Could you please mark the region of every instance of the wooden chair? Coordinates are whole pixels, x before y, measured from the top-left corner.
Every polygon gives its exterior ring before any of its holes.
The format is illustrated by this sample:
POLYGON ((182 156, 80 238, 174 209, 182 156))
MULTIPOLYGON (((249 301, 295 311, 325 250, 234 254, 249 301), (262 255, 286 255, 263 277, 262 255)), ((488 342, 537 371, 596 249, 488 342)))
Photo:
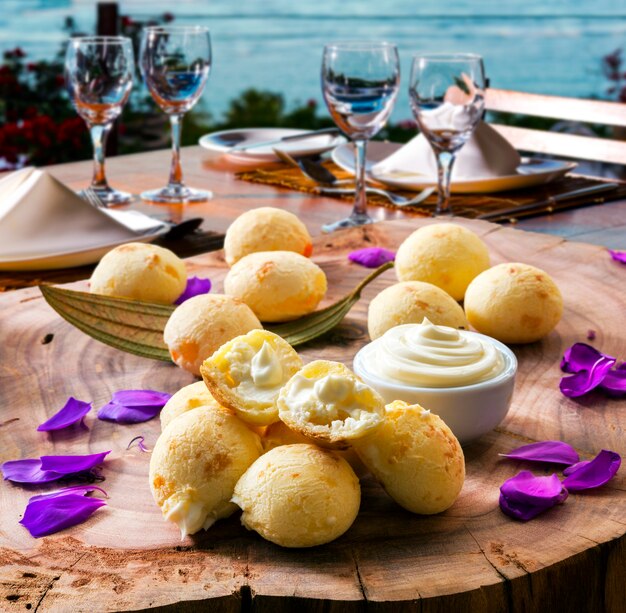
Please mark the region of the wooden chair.
MULTIPOLYGON (((486 109, 494 112, 554 119, 621 128, 611 131, 626 139, 626 104, 614 102, 532 94, 521 92, 488 88, 486 92, 486 109)), ((626 165, 626 140, 616 140, 612 138, 603 138, 593 135, 584 135, 534 129, 491 123, 499 132, 520 151, 545 154, 576 159, 626 165)))

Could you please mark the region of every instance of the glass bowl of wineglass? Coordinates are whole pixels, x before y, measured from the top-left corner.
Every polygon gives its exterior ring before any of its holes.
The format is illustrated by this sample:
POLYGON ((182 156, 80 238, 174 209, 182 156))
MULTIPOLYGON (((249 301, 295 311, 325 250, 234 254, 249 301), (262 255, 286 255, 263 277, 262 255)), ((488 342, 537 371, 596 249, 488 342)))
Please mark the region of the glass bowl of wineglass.
POLYGON ((485 80, 483 62, 479 55, 471 54, 429 54, 427 55, 414 55, 409 86, 409 96, 412 110, 421 131, 432 147, 437 161, 438 179, 438 201, 434 215, 453 215, 450 203, 450 180, 456 154, 470 138, 484 112, 484 100, 485 80))
POLYGON ((77 113, 87 124, 93 145, 94 157, 93 177, 90 188, 105 206, 122 204, 130 201, 133 195, 111 188, 108 183, 105 171, 105 150, 108 135, 115 119, 120 115, 132 89, 134 69, 134 57, 131 39, 124 37, 96 36, 98 37, 77 37, 70 39, 66 52, 65 65, 65 80, 70 99, 77 113))
POLYGON ((355 145, 355 178, 356 182, 354 208, 348 218, 323 226, 325 232, 371 223, 372 219, 367 212, 365 169, 367 141, 378 133, 388 120, 398 93, 400 81, 399 57, 396 46, 386 42, 342 42, 326 45, 324 49, 321 75, 324 100, 335 123, 355 145))
POLYGON ((207 28, 198 26, 154 26, 143 29, 140 51, 140 68, 147 87, 156 103, 170 118, 172 134, 172 160, 168 184, 163 188, 142 193, 141 197, 145 200, 161 203, 179 203, 204 202, 213 196, 210 192, 189 188, 184 183, 180 155, 180 143, 183 117, 198 101, 202 94, 208 78, 212 59, 210 35, 207 28))

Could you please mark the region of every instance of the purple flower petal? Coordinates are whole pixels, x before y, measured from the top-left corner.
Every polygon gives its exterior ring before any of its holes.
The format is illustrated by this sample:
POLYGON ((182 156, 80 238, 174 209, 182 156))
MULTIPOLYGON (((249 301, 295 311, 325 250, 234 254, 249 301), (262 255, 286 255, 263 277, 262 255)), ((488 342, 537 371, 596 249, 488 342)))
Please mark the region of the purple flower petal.
POLYGON ((59 479, 65 475, 52 471, 43 471, 41 467, 41 459, 24 459, 20 460, 8 461, 3 464, 1 468, 5 480, 9 480, 18 483, 45 483, 59 479))
POLYGON ((124 424, 137 423, 141 423, 149 420, 157 416, 165 404, 171 398, 170 394, 149 390, 122 390, 113 394, 112 400, 98 410, 98 419, 113 421, 124 424))
POLYGON ((97 465, 102 463, 105 457, 110 451, 89 455, 61 456, 43 456, 38 459, 25 459, 5 462, 1 468, 5 479, 13 482, 30 484, 50 482, 71 475, 91 470, 97 465))
POLYGON ((98 410, 98 418, 102 420, 112 421, 123 424, 141 423, 152 419, 158 415, 162 407, 128 407, 115 402, 109 402, 98 410))
POLYGON ((92 486, 80 486, 42 495, 30 497, 22 519, 19 523, 25 526, 33 537, 37 538, 55 533, 66 528, 82 523, 87 519, 100 507, 107 504, 103 499, 85 497, 86 492, 97 490, 106 493, 100 488, 92 486))
POLYGON ((622 264, 626 264, 626 252, 608 249, 609 254, 611 255, 612 259, 622 264))
POLYGON ((69 455, 47 456, 41 456, 41 468, 45 471, 53 471, 64 475, 87 471, 102 463, 106 456, 111 452, 109 451, 94 454, 84 455, 69 455))
POLYGON ((540 513, 562 502, 567 498, 568 492, 562 485, 556 474, 537 477, 529 471, 521 471, 518 475, 504 482, 500 489, 500 497, 499 502, 501 510, 506 514, 517 519, 524 521, 531 519, 540 513))
POLYGON ((562 485, 572 492, 580 491, 599 487, 608 482, 617 472, 621 463, 621 458, 619 454, 615 452, 606 450, 602 450, 595 458, 585 465, 568 475, 562 485))
POLYGON ((563 476, 567 476, 571 474, 586 465, 590 463, 590 460, 583 460, 565 468, 563 471, 563 476))
POLYGON ((368 268, 376 268, 388 262, 395 260, 395 252, 379 247, 367 247, 351 252, 348 256, 349 260, 368 268))
POLYGON ((521 521, 528 521, 548 509, 555 505, 551 503, 546 505, 540 504, 534 505, 511 501, 505 497, 501 492, 500 494, 499 501, 499 505, 502 511, 507 515, 521 521))
POLYGON ((171 398, 171 394, 150 390, 121 390, 114 393, 112 397, 112 401, 130 407, 157 407, 162 408, 167 402, 171 398))
POLYGON ((571 376, 562 378, 559 386, 562 393, 568 397, 578 397, 592 390, 601 384, 617 360, 611 356, 606 355, 589 346, 582 343, 577 343, 566 352, 561 363, 561 368, 567 372, 576 372, 571 376))
POLYGON ((135 437, 129 442, 129 443, 126 449, 129 450, 134 443, 138 441, 137 445, 140 451, 145 453, 146 452, 150 452, 151 450, 145 446, 144 441, 145 441, 145 437, 140 435, 135 437))
POLYGON ((174 304, 178 305, 195 296, 209 293, 211 288, 211 283, 210 279, 204 279, 194 276, 188 278, 186 288, 174 303, 174 304))
POLYGON ((515 459, 538 462, 544 462, 571 465, 579 461, 579 455, 571 446, 566 443, 559 441, 543 441, 522 446, 506 454, 500 454, 511 459, 515 459))
POLYGON ((615 358, 599 351, 595 348, 585 343, 576 343, 566 350, 560 364, 561 369, 565 372, 570 373, 577 373, 583 371, 588 371, 602 358, 608 358, 615 362, 615 358))
POLYGON ((98 491, 108 498, 107 492, 102 488, 89 484, 91 485, 81 485, 73 486, 47 493, 33 496, 29 499, 29 502, 59 497, 69 494, 83 492, 83 495, 92 491, 98 491))
POLYGON ((624 369, 624 365, 623 363, 615 369, 607 372, 599 387, 608 394, 612 396, 620 396, 626 393, 626 369, 624 369))
POLYGON ((37 431, 51 431, 63 429, 82 420, 92 407, 90 403, 84 402, 71 397, 67 401, 63 408, 46 421, 38 426, 37 431))

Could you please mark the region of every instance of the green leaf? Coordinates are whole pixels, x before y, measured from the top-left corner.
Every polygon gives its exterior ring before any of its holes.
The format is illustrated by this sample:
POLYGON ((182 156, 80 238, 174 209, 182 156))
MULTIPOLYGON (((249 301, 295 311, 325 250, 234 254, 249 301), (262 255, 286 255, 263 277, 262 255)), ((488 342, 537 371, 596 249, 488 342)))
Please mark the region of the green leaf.
POLYGON ((50 286, 40 286, 40 291, 50 306, 60 315, 70 323, 93 338, 121 350, 144 357, 165 361, 171 361, 168 349, 163 340, 163 331, 168 318, 174 310, 175 306, 153 304, 121 298, 105 296, 50 286))
MULTIPOLYGON (((163 340, 164 327, 175 307, 89 293, 52 286, 39 286, 40 291, 47 302, 59 315, 92 338, 126 352, 156 360, 171 361, 170 354, 163 340)), ((281 336, 294 347, 319 337, 339 324, 354 304, 359 300, 363 288, 394 264, 390 262, 376 269, 360 282, 352 292, 334 304, 296 320, 280 324, 266 325, 267 329, 281 336)))

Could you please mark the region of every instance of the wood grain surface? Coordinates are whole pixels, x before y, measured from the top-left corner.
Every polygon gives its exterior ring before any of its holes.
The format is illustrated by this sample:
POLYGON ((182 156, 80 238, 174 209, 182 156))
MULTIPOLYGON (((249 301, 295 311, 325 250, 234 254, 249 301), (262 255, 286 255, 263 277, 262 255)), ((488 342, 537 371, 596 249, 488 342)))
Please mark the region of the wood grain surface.
MULTIPOLYGON (((154 609, 184 611, 366 611, 403 612, 605 611, 623 613, 626 600, 626 482, 624 469, 605 487, 585 494, 572 494, 565 503, 524 524, 503 516, 498 507, 499 484, 527 466, 498 456, 525 442, 559 438, 573 445, 587 459, 604 447, 626 455, 626 402, 593 393, 576 402, 558 392, 560 356, 572 342, 585 341, 588 329, 596 330, 595 346, 622 359, 626 354, 622 320, 626 308, 625 269, 611 260, 604 248, 496 226, 487 222, 456 220, 484 237, 494 262, 521 261, 540 266, 552 275, 564 294, 565 314, 557 329, 541 342, 514 348, 520 364, 512 408, 500 427, 466 448, 467 480, 458 500, 447 512, 434 516, 415 516, 399 508, 370 477, 364 478, 361 511, 351 530, 330 545, 305 550, 283 550, 241 527, 237 515, 181 542, 176 526, 163 521, 147 486, 149 455, 127 446, 140 433, 152 447, 159 433, 158 420, 127 427, 96 420, 95 411, 86 418, 89 429, 53 434, 36 432, 35 427, 60 408, 70 394, 101 407, 117 389, 143 387, 173 392, 193 379, 179 368, 125 354, 93 341, 61 319, 45 303, 35 288, 0 294, 0 461, 58 453, 82 453, 112 450, 103 468, 109 502, 84 524, 42 539, 33 539, 18 522, 29 497, 42 489, 0 483, 0 611, 98 611, 154 609)), ((328 274, 331 300, 347 292, 368 271, 348 262, 345 254, 355 247, 372 244, 394 248, 416 227, 433 221, 428 219, 385 223, 316 239, 314 258, 328 274)), ((367 301, 396 278, 391 270, 373 283, 339 328, 302 349, 304 359, 327 358, 351 363, 354 352, 366 342, 367 301)), ((188 259, 190 272, 209 274, 219 292, 226 268, 220 252, 188 259)))

